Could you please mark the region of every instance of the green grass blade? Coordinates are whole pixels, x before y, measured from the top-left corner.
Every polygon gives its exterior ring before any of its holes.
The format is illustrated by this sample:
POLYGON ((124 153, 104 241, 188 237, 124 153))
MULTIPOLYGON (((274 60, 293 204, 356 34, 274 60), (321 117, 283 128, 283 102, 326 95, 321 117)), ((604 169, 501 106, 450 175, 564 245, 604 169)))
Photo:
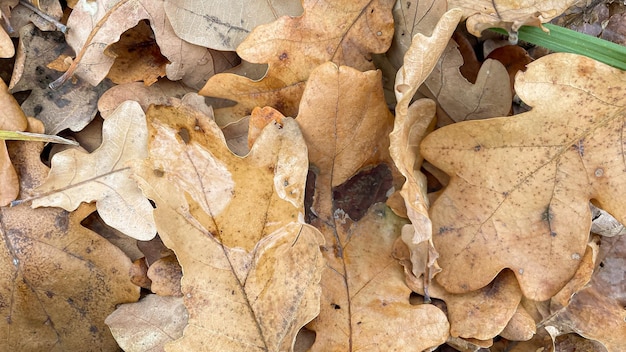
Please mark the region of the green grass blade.
MULTIPOLYGON (((598 38, 574 31, 569 29, 547 23, 542 25, 551 31, 548 34, 538 27, 530 26, 522 26, 518 33, 519 39, 536 45, 541 46, 556 52, 564 52, 573 53, 586 56, 622 70, 626 70, 626 47, 598 38)), ((508 34, 505 30, 498 28, 492 28, 491 30, 504 34, 508 34)))
POLYGON ((70 140, 54 135, 39 134, 26 132, 14 131, 10 131, 0 130, 0 140, 11 140, 30 141, 49 142, 63 144, 75 145, 75 146, 79 145, 77 142, 70 140))

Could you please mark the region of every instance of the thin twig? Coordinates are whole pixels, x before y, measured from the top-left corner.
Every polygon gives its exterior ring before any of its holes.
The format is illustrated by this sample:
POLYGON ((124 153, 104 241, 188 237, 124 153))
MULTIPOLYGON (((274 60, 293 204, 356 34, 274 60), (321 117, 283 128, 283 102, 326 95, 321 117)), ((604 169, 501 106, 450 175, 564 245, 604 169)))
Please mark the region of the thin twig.
POLYGON ((51 23, 60 31, 65 34, 68 32, 69 28, 66 26, 42 11, 28 2, 24 0, 20 0, 20 4, 24 6, 34 12, 41 17, 47 21, 51 23))

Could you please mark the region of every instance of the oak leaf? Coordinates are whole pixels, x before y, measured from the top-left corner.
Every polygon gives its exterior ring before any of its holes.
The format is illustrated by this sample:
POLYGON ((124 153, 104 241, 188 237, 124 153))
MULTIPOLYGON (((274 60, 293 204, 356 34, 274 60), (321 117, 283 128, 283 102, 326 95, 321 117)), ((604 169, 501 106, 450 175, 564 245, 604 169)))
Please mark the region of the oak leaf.
POLYGON ((72 67, 66 72, 65 76, 75 74, 90 84, 95 86, 105 78, 114 61, 113 57, 105 55, 104 51, 110 45, 118 41, 123 32, 133 27, 141 20, 149 20, 156 41, 161 52, 170 62, 165 68, 167 76, 170 80, 195 80, 192 76, 200 76, 205 79, 214 72, 212 53, 206 48, 189 43, 179 38, 175 33, 165 14, 163 0, 154 1, 136 0, 99 0, 94 2, 82 0, 77 3, 68 19, 67 25, 71 28, 66 37, 68 43, 76 52, 77 56, 72 67))
MULTIPOLYGON (((0 316, 0 340, 4 349, 30 351, 94 351, 111 350, 118 347, 103 320, 112 312, 117 304, 137 301, 140 289, 129 282, 128 272, 131 262, 125 254, 102 237, 80 225, 80 221, 94 210, 93 206, 83 205, 72 213, 56 208, 32 209, 25 204, 9 208, 0 207, 0 316)), ((47 167, 40 162, 40 155, 43 145, 35 142, 14 142, 11 147, 11 156, 21 177, 21 197, 29 195, 33 187, 42 182, 47 172, 47 167)))
POLYGON ((283 119, 281 124, 268 124, 245 159, 230 153, 218 126, 202 113, 183 104, 177 106, 151 108, 148 113, 151 124, 150 158, 135 167, 135 174, 143 190, 156 203, 155 216, 159 233, 165 244, 175 252, 183 270, 182 289, 185 305, 189 312, 189 323, 182 338, 168 344, 165 351, 183 351, 204 349, 225 350, 291 350, 298 330, 319 312, 319 283, 323 262, 319 247, 323 240, 314 228, 302 222, 304 187, 307 169, 306 146, 295 121, 290 118, 283 119))
POLYGON ((530 64, 526 72, 517 74, 516 90, 523 101, 533 107, 531 111, 514 117, 462 122, 439 129, 426 137, 421 146, 422 156, 451 176, 450 183, 431 208, 435 246, 440 254, 439 262, 443 270, 436 278, 447 290, 454 293, 473 291, 486 285, 505 267, 514 272, 526 297, 536 300, 546 300, 560 290, 575 273, 583 257, 591 223, 590 198, 622 222, 626 222, 626 211, 621 197, 625 183, 622 129, 624 121, 624 89, 625 73, 585 57, 565 53, 548 55, 530 64))
POLYGON ((323 247, 328 266, 322 275, 322 285, 323 291, 320 315, 307 326, 316 332, 316 340, 310 351, 381 351, 422 350, 442 344, 448 337, 449 325, 445 315, 439 308, 429 304, 411 305, 409 301, 411 290, 406 286, 401 268, 391 254, 393 244, 406 221, 398 217, 382 203, 378 203, 369 208, 367 213, 360 221, 356 222, 347 217, 338 220, 334 235, 337 239, 323 247))
POLYGON ((34 191, 37 195, 32 203, 32 207, 49 206, 57 206, 73 212, 82 202, 96 201, 99 214, 108 225, 134 238, 148 240, 156 234, 151 203, 144 197, 134 181, 130 178, 131 170, 127 163, 134 159, 142 159, 147 156, 147 128, 144 114, 137 102, 127 101, 119 106, 114 113, 105 120, 103 127, 103 144, 91 154, 75 149, 67 150, 53 156, 51 170, 47 180, 34 191))
POLYGON ((388 0, 367 1, 363 0, 349 2, 332 0, 322 1, 312 1, 308 0, 303 3, 304 11, 303 15, 295 18, 283 17, 269 24, 259 26, 237 47, 237 53, 246 61, 256 63, 267 63, 269 67, 264 77, 256 81, 235 74, 220 74, 211 78, 200 92, 201 95, 230 99, 239 103, 233 107, 217 110, 216 117, 219 121, 235 121, 244 116, 249 115, 253 108, 259 106, 270 106, 278 110, 286 116, 295 116, 298 112, 298 107, 305 83, 312 71, 327 60, 339 65, 351 66, 359 70, 370 70, 374 68, 371 62, 371 53, 382 53, 389 47, 393 33, 393 22, 391 11, 394 1, 388 0))
POLYGON ((508 1, 506 0, 477 0, 473 1, 453 0, 448 1, 450 8, 461 8, 464 13, 463 17, 467 19, 466 24, 468 31, 476 37, 480 37, 482 31, 491 27, 498 27, 503 28, 510 32, 517 32, 520 27, 524 25, 540 26, 545 23, 560 15, 573 5, 580 1, 576 0, 553 0, 549 1, 533 0, 508 1))
POLYGON ((74 131, 80 131, 94 118, 97 112, 96 104, 99 97, 110 85, 104 82, 98 86, 94 87, 81 80, 67 84, 55 90, 48 89, 48 85, 59 73, 47 67, 49 63, 59 56, 71 50, 64 40, 62 32, 43 32, 30 24, 20 28, 20 44, 18 48, 17 59, 20 64, 15 66, 10 86, 12 92, 32 91, 30 95, 21 105, 26 115, 36 117, 44 123, 47 134, 56 134, 63 130, 68 128, 74 131))
POLYGON ((318 67, 312 72, 303 95, 297 120, 302 130, 308 146, 310 162, 319 170, 316 181, 316 193, 313 208, 318 217, 327 220, 333 216, 332 203, 332 188, 341 185, 362 168, 375 165, 388 158, 387 150, 389 145, 388 135, 391 130, 392 116, 385 103, 381 83, 381 73, 377 71, 361 72, 353 68, 328 62, 318 67))
MULTIPOLYGON (((506 116, 511 108, 512 96, 508 73, 505 67, 497 60, 487 59, 480 68, 475 83, 471 83, 460 73, 460 67, 463 63, 463 59, 455 42, 450 41, 430 76, 423 82, 428 91, 427 96, 433 96, 447 116, 455 122, 499 116, 506 116)), ((442 125, 441 115, 437 124, 442 125)))
POLYGON ((167 297, 149 294, 138 302, 123 304, 107 317, 105 321, 119 345, 126 352, 151 352, 164 351, 165 344, 182 336, 184 327, 188 324, 188 314, 184 305, 182 297, 167 297))
POLYGON ((194 44, 218 50, 229 51, 234 51, 252 30, 260 25, 271 22, 282 16, 299 16, 302 12, 301 0, 287 0, 271 2, 265 1, 222 0, 207 2, 197 1, 165 0, 165 9, 167 16, 178 36, 184 40, 194 44))

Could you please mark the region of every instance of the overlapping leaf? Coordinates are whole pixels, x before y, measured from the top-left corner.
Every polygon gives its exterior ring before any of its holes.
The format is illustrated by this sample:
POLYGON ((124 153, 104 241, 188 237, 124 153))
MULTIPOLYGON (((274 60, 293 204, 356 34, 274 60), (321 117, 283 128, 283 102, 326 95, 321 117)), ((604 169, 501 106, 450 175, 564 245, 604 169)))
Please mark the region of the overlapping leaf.
POLYGON ((265 76, 257 81, 233 74, 222 74, 212 77, 199 94, 228 99, 238 102, 236 106, 216 112, 218 121, 234 121, 249 114, 255 106, 272 106, 287 116, 295 116, 298 111, 298 106, 304 87, 304 83, 315 68, 326 61, 331 61, 339 65, 346 65, 361 70, 368 70, 374 68, 369 53, 382 53, 389 47, 393 33, 393 22, 391 11, 394 1, 386 0, 367 1, 363 0, 349 2, 333 0, 323 1, 308 1, 303 2, 304 14, 295 18, 283 17, 274 22, 257 27, 236 50, 244 60, 255 63, 266 63, 270 65, 265 76))
POLYGON ((57 154, 52 159, 52 168, 46 181, 35 190, 37 197, 32 203, 33 207, 46 206, 58 206, 70 211, 75 210, 81 202, 97 201, 98 212, 107 224, 132 237, 145 240, 151 239, 156 233, 150 202, 142 195, 141 191, 130 177, 131 171, 127 163, 135 159, 142 159, 147 156, 147 130, 145 116, 138 103, 127 101, 119 106, 103 124, 103 144, 91 154, 75 149, 67 150, 57 154))
POLYGON ((183 269, 182 289, 185 305, 189 312, 189 323, 182 338, 167 344, 166 351, 182 351, 208 349, 221 350, 290 350, 299 329, 319 312, 320 278, 323 263, 319 247, 323 240, 315 229, 302 223, 304 186, 308 165, 304 141, 294 120, 286 117, 281 123, 267 126, 246 158, 238 157, 228 150, 220 130, 207 116, 185 105, 152 108, 148 113, 151 124, 150 158, 134 170, 142 188, 156 204, 155 216, 159 233, 168 247, 174 250, 183 269))
MULTIPOLYGON (((59 208, 32 209, 25 204, 10 208, 0 207, 0 316, 0 339, 3 349, 23 351, 98 351, 115 349, 117 345, 103 321, 115 308, 116 304, 134 302, 139 298, 139 289, 130 282, 127 274, 131 264, 125 254, 102 237, 80 225, 81 220, 95 209, 85 204, 71 214, 59 208)), ((48 170, 40 161, 41 144, 33 142, 15 142, 11 151, 11 155, 21 175, 22 196, 27 196, 34 186, 42 182, 48 170)))
MULTIPOLYGON (((3 106, 0 110, 0 130, 15 130, 22 131, 26 129, 27 125, 27 120, 17 101, 8 92, 8 88, 4 81, 0 78, 0 106, 3 106)), ((17 197, 19 190, 19 182, 17 174, 11 163, 6 145, 4 141, 0 141, 0 181, 3 185, 0 189, 0 206, 6 205, 17 197)))
POLYGON ((441 128, 427 137, 421 145, 422 155, 451 176, 450 184, 432 206, 433 240, 440 255, 440 264, 443 270, 436 278, 448 291, 457 293, 475 290, 486 285, 505 267, 513 270, 526 297, 537 300, 545 300, 559 291, 577 270, 584 253, 591 222, 590 198, 621 221, 626 221, 626 209, 622 200, 626 183, 623 147, 625 73, 587 58, 571 54, 553 54, 540 59, 529 65, 527 72, 517 75, 516 90, 524 102, 533 107, 531 111, 514 117, 465 122, 441 128))

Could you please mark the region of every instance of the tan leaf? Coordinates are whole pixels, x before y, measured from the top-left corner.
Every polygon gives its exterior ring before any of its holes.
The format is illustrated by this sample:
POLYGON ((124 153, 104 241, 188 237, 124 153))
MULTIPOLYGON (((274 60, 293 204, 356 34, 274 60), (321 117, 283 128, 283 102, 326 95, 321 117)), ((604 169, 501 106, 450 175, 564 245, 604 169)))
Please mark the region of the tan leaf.
POLYGON ((332 194, 331 189, 345 182, 361 168, 379 163, 385 155, 389 144, 387 137, 390 131, 393 117, 386 106, 380 81, 381 75, 379 71, 362 72, 347 66, 337 66, 330 62, 322 65, 313 71, 303 95, 297 119, 308 145, 310 162, 319 169, 316 181, 316 193, 313 208, 319 218, 328 219, 332 217, 332 194))
POLYGON ((206 2, 175 0, 165 0, 165 9, 168 18, 178 36, 188 42, 213 49, 233 52, 253 29, 263 24, 271 22, 282 16, 299 16, 302 12, 301 0, 261 1, 226 0, 206 2))
POLYGON ((475 1, 449 0, 449 8, 461 8, 464 12, 463 17, 468 19, 466 25, 469 32, 475 36, 480 37, 482 31, 491 27, 498 27, 503 28, 511 32, 516 32, 523 25, 541 26, 541 23, 545 23, 560 15, 579 0, 552 0, 548 1, 538 0, 520 0, 516 1, 498 0, 479 0, 475 1))
MULTIPOLYGON (((424 82, 429 92, 428 96, 432 96, 451 119, 455 122, 499 116, 506 116, 511 108, 512 96, 508 73, 506 69, 499 61, 488 59, 481 66, 475 83, 471 83, 460 73, 460 67, 463 63, 463 59, 455 42, 450 41, 430 76, 424 82)), ((440 120, 438 125, 442 125, 440 120)))
POLYGON ((142 159, 147 156, 147 130, 145 116, 138 103, 131 101, 126 101, 103 123, 103 144, 91 154, 75 149, 68 150, 57 154, 52 158, 52 168, 46 181, 35 190, 37 195, 32 203, 32 207, 49 206, 58 206, 70 211, 75 210, 81 202, 97 201, 98 213, 108 225, 134 238, 145 240, 152 238, 156 234, 152 211, 152 207, 130 176, 131 172, 127 162, 136 159, 142 159))
POLYGON ((422 161, 418 151, 419 144, 426 133, 435 113, 435 105, 431 100, 423 99, 409 105, 418 88, 426 78, 436 63, 458 23, 462 13, 457 9, 445 13, 433 31, 432 36, 428 37, 421 34, 416 35, 404 58, 404 64, 397 73, 394 91, 396 95, 396 116, 393 130, 389 136, 390 140, 390 154, 400 172, 406 179, 400 194, 404 198, 408 216, 414 227, 403 230, 402 238, 412 251, 413 272, 417 277, 424 276, 426 290, 433 274, 437 272, 436 263, 437 254, 432 245, 431 237, 432 231, 432 225, 428 213, 428 199, 426 195, 426 177, 419 171, 422 161), (421 246, 423 242, 428 242, 428 246, 421 246))
POLYGON ((169 342, 181 337, 188 320, 188 314, 184 305, 182 297, 164 297, 153 294, 149 294, 137 303, 122 304, 112 313, 107 317, 105 321, 119 345, 126 352, 155 352, 164 351, 164 345, 169 342))
POLYGON ((320 315, 307 326, 316 332, 316 340, 311 351, 401 351, 409 349, 419 351, 442 344, 447 339, 449 326, 444 313, 438 308, 432 305, 410 305, 409 300, 411 290, 406 286, 401 268, 391 254, 392 246, 405 222, 382 203, 378 203, 370 208, 367 214, 358 223, 346 218, 338 224, 335 235, 340 241, 329 242, 323 247, 328 267, 323 273, 322 279, 323 291, 320 315))
POLYGON ((74 73, 92 85, 96 85, 105 78, 115 59, 104 54, 105 48, 118 41, 123 32, 133 27, 141 20, 148 19, 161 53, 171 62, 166 67, 167 77, 171 80, 185 79, 189 76, 200 74, 205 79, 213 73, 213 63, 212 54, 205 48, 189 43, 176 36, 170 23, 165 16, 164 1, 132 0, 99 0, 94 2, 88 1, 80 1, 74 8, 67 23, 71 29, 66 38, 68 43, 78 55, 73 66, 64 75, 65 80, 74 73))
POLYGON ((431 208, 435 246, 440 254, 439 262, 443 270, 436 278, 448 291, 458 293, 472 291, 487 285, 503 268, 510 268, 515 273, 525 296, 535 300, 546 300, 560 290, 575 273, 583 257, 591 223, 590 198, 622 222, 626 222, 626 210, 620 196, 625 182, 622 130, 625 115, 624 72, 584 57, 571 54, 552 54, 530 63, 526 72, 517 74, 516 90, 523 101, 533 107, 531 111, 514 117, 464 122, 444 127, 427 136, 421 146, 422 155, 451 176, 450 183, 431 208))
POLYGON ((172 107, 154 107, 147 112, 152 126, 149 158, 134 170, 142 188, 156 204, 155 216, 159 233, 166 245, 174 250, 183 269, 182 290, 190 319, 183 337, 167 345, 166 351, 183 351, 207 349, 230 351, 246 349, 250 350, 279 351, 291 349, 298 330, 319 312, 319 283, 323 261, 318 246, 324 241, 315 229, 302 223, 304 186, 308 165, 304 141, 294 120, 285 118, 282 125, 269 124, 246 157, 241 158, 229 152, 218 126, 204 115, 184 105, 172 107))
POLYGON ((415 35, 419 33, 430 37, 439 20, 447 10, 447 2, 443 0, 413 1, 407 0, 400 0, 395 3, 393 10, 393 14, 395 26, 394 37, 391 46, 386 55, 397 69, 402 66, 404 57, 412 42, 415 35))
MULTIPOLYGON (((117 345, 103 321, 115 308, 116 304, 136 301, 139 297, 139 288, 130 283, 128 273, 131 263, 124 253, 97 234, 81 226, 80 221, 95 209, 87 204, 70 213, 60 209, 32 209, 24 204, 12 208, 0 207, 0 274, 0 337, 2 348, 17 351, 98 351, 115 349, 117 345)), ((22 177, 22 192, 30 192, 32 187, 43 181, 47 169, 39 160, 43 144, 32 142, 17 142, 12 144, 11 155, 22 177)))
POLYGON ((15 54, 15 49, 14 45, 9 36, 6 32, 4 28, 0 28, 0 58, 10 58, 14 56, 15 54))
MULTIPOLYGON (((27 126, 27 121, 25 116, 19 105, 13 96, 8 92, 8 88, 3 80, 0 79, 0 111, 0 130, 24 131, 27 126)), ((4 140, 0 140, 0 183, 3 185, 0 188, 0 206, 6 205, 17 197, 19 190, 19 183, 18 176, 11 162, 4 140)))
POLYGON ((182 296, 180 285, 182 274, 181 268, 175 256, 167 256, 156 261, 149 266, 147 273, 148 278, 151 280, 151 291, 156 294, 163 296, 182 296))
POLYGON ((375 68, 371 62, 371 53, 381 53, 387 50, 391 42, 393 31, 393 23, 391 11, 394 1, 386 0, 341 2, 336 0, 320 1, 306 0, 303 5, 305 14, 295 18, 283 17, 271 23, 257 27, 236 50, 243 60, 255 63, 266 63, 270 65, 265 76, 257 81, 233 74, 221 74, 211 78, 199 93, 203 95, 229 99, 239 103, 233 107, 216 111, 216 120, 230 122, 235 121, 249 114, 254 107, 270 106, 278 110, 286 116, 295 116, 298 112, 298 107, 304 88, 304 84, 313 70, 324 62, 331 61, 338 65, 351 66, 359 70, 369 70, 375 68))

